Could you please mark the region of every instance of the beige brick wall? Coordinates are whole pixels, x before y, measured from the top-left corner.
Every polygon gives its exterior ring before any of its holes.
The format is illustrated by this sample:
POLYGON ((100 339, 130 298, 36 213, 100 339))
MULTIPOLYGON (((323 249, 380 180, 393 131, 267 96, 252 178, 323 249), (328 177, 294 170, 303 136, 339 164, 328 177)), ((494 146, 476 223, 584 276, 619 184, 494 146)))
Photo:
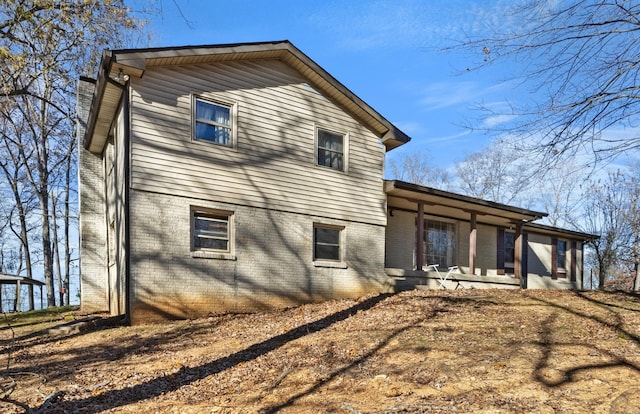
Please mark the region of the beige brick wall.
POLYGON ((491 276, 497 275, 496 266, 497 268, 497 228, 495 227, 483 225, 478 225, 477 230, 477 247, 476 270, 476 274, 491 276))
POLYGON ((555 280, 551 278, 552 268, 552 248, 551 244, 552 240, 552 236, 533 233, 528 233, 528 274, 527 287, 531 289, 549 288, 558 289, 578 289, 582 288, 582 243, 577 243, 576 262, 576 282, 571 282, 570 277, 571 261, 572 259, 570 250, 572 242, 567 239, 567 249, 566 256, 567 262, 566 271, 567 269, 566 278, 561 277, 555 280))
POLYGON ((532 274, 551 277, 551 236, 543 235, 532 233, 528 233, 528 272, 532 274))
MULTIPOLYGON (((84 149, 80 141, 78 145, 79 161, 79 193, 80 215, 80 273, 81 305, 83 312, 108 311, 106 263, 107 259, 106 238, 103 161, 101 157, 95 155, 84 149)), ((78 105, 78 112, 77 133, 81 141, 84 136, 85 127, 94 87, 93 83, 81 80, 78 89, 77 99, 78 105)))
POLYGON ((356 297, 373 292, 388 291, 391 287, 384 271, 384 227, 249 207, 131 190, 130 202, 131 256, 131 310, 132 324, 165 317, 188 317, 205 315, 211 313, 251 311, 268 308, 278 308, 306 302, 345 297, 356 297), (190 206, 232 211, 235 231, 235 260, 192 257, 190 237, 190 206), (315 267, 312 260, 312 231, 314 222, 344 226, 346 268, 315 267))
POLYGON ((387 219, 385 256, 385 266, 389 268, 408 269, 413 269, 415 266, 415 219, 416 213, 394 210, 392 216, 388 214, 387 219))

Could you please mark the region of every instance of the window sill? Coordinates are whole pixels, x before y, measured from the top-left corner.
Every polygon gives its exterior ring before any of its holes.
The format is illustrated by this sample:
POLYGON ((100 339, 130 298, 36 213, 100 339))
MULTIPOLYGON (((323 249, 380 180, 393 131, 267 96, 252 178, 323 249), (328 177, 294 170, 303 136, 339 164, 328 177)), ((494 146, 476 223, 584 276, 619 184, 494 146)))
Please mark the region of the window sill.
POLYGON ((347 264, 343 262, 320 261, 319 261, 313 261, 313 265, 314 267, 335 268, 345 269, 347 268, 347 264))
POLYGON ((229 253, 212 252, 204 251, 191 251, 191 258, 213 259, 220 260, 230 260, 234 261, 238 259, 236 256, 229 253))
POLYGON ((332 167, 319 164, 316 163, 314 167, 319 168, 323 170, 332 171, 336 173, 348 175, 348 173, 346 169, 337 169, 332 167))

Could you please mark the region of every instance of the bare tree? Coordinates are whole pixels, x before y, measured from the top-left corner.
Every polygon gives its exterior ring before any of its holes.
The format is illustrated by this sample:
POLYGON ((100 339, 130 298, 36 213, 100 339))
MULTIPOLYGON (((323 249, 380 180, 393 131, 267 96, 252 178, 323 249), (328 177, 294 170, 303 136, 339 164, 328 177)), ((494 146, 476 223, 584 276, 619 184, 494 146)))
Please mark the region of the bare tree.
POLYGON ((573 163, 558 164, 553 168, 549 169, 545 175, 536 175, 535 182, 532 186, 537 192, 536 203, 544 211, 549 213, 545 220, 550 226, 571 227, 576 227, 580 216, 579 212, 583 200, 583 196, 582 192, 587 184, 587 175, 584 170, 579 168, 573 163))
MULTIPOLYGON (((19 140, 22 132, 11 119, 10 122, 5 122, 0 130, 0 170, 10 196, 4 200, 12 200, 11 206, 5 206, 4 214, 9 228, 19 241, 21 269, 23 260, 27 278, 32 279, 33 274, 32 260, 30 246, 31 241, 29 234, 31 230, 29 220, 35 208, 33 203, 34 195, 28 185, 25 175, 27 166, 19 150, 21 144, 19 140), (15 227, 15 216, 17 216, 19 231, 15 227), (7 123, 11 123, 15 129, 6 128, 7 123), (13 132, 19 134, 9 134, 9 129, 13 132)), ((34 310, 33 285, 29 284, 29 310, 34 310)), ((15 115, 13 111, 8 112, 15 115)))
POLYGON ((603 289, 607 281, 616 280, 620 274, 620 270, 623 265, 623 257, 628 244, 629 226, 621 213, 628 200, 628 196, 624 187, 625 177, 621 172, 609 173, 606 180, 593 181, 589 187, 586 194, 587 200, 584 207, 583 230, 591 234, 597 234, 601 238, 590 241, 593 251, 592 266, 598 270, 598 288, 603 289))
MULTIPOLYGON (((494 129, 496 133, 508 135, 519 147, 544 155, 544 160, 539 165, 546 169, 550 163, 588 151, 596 161, 610 159, 626 151, 637 151, 640 147, 640 134, 637 127, 640 116, 640 87, 638 73, 640 62, 640 3, 632 0, 573 0, 567 1, 527 0, 513 5, 511 13, 500 17, 502 27, 492 28, 492 34, 464 39, 455 49, 463 48, 472 51, 478 58, 478 66, 494 66, 504 62, 510 70, 522 70, 512 75, 530 88, 522 106, 515 102, 506 114, 491 114, 508 116, 511 121, 494 129), (613 128, 628 127, 623 135, 615 134, 613 128)), ((471 64, 468 70, 475 70, 471 64)))
POLYGON ((451 181, 448 171, 437 166, 433 160, 427 153, 419 152, 415 152, 404 156, 398 161, 392 158, 389 162, 389 172, 392 179, 404 181, 420 185, 443 189, 447 189, 451 181))
POLYGON ((497 202, 508 204, 516 203, 522 206, 527 206, 531 203, 528 188, 531 183, 530 164, 530 158, 523 159, 521 154, 498 143, 495 143, 479 151, 467 155, 463 161, 455 165, 459 188, 462 193, 475 197, 497 202))
MULTIPOLYGON (((51 220, 52 213, 50 201, 54 181, 61 177, 65 177, 73 143, 73 135, 75 86, 80 75, 94 73, 102 49, 120 45, 138 26, 139 22, 131 17, 122 0, 103 1, 93 0, 6 0, 0 8, 0 123, 14 154, 17 154, 22 171, 38 202, 43 270, 47 293, 47 306, 55 306, 54 267, 51 229, 56 223, 51 220)), ((65 260, 71 260, 69 255, 65 253, 65 260)), ((70 180, 63 181, 67 185, 72 185, 70 180)), ((69 238, 66 229, 64 235, 69 238)))
POLYGON ((633 277, 633 290, 640 291, 640 276, 637 271, 640 265, 640 161, 636 160, 631 163, 622 186, 622 191, 626 192, 626 199, 624 203, 621 207, 621 214, 626 223, 628 230, 628 243, 626 260, 628 263, 629 272, 633 277))

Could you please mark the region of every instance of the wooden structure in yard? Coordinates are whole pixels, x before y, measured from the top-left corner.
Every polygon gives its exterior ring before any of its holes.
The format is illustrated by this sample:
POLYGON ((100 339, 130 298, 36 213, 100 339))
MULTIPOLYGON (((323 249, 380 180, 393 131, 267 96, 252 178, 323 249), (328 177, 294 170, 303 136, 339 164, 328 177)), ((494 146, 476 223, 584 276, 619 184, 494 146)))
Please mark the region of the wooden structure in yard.
MULTIPOLYGON (((28 278, 23 276, 0 273, 0 287, 3 285, 15 285, 17 290, 15 308, 16 311, 20 311, 21 307, 21 298, 20 293, 22 286, 27 285, 36 286, 40 287, 40 307, 44 308, 43 296, 42 287, 44 286, 44 282, 34 279, 28 278)), ((0 311, 2 304, 2 292, 0 289, 0 311)))

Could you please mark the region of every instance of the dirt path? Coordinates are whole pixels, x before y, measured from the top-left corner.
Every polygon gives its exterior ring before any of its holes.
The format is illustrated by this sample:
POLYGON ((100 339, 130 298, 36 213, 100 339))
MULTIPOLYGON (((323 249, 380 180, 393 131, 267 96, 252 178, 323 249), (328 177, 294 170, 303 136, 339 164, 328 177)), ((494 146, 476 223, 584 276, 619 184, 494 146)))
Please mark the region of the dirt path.
POLYGON ((279 312, 229 316, 136 327, 120 327, 67 335, 39 335, 11 340, 8 329, 0 331, 3 369, 9 360, 10 371, 1 371, 5 386, 14 378, 16 385, 11 395, 0 401, 0 412, 94 413, 99 412, 148 413, 211 413, 306 412, 359 413, 578 413, 640 413, 640 298, 631 295, 594 292, 475 290, 451 292, 434 290, 308 305, 279 312))

